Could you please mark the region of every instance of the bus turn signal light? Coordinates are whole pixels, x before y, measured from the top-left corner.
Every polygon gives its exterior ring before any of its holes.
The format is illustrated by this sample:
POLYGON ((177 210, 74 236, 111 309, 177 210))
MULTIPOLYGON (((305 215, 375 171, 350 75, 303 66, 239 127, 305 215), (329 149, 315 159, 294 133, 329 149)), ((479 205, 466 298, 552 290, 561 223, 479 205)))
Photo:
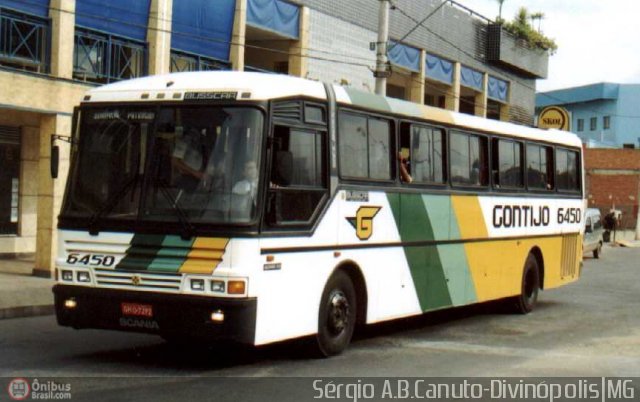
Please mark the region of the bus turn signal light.
POLYGON ((241 295, 245 293, 246 286, 244 281, 238 281, 230 280, 232 281, 228 281, 227 288, 228 295, 229 294, 239 294, 241 295))

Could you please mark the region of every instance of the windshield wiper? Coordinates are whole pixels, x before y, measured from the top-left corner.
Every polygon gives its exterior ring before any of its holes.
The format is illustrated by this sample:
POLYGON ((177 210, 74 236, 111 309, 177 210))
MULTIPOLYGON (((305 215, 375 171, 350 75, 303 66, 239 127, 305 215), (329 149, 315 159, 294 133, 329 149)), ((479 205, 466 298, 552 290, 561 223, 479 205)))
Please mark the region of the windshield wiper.
POLYGON ((195 231, 194 227, 189 220, 184 210, 180 207, 178 203, 182 190, 179 192, 178 196, 174 198, 169 191, 166 186, 162 185, 158 187, 163 195, 171 205, 173 210, 182 226, 183 230, 181 237, 183 240, 187 240, 191 239, 194 235, 195 231))
POLYGON ((117 203, 126 193, 138 180, 138 175, 136 174, 131 177, 116 193, 109 197, 103 206, 91 216, 88 226, 90 235, 98 235, 100 230, 97 224, 98 220, 108 213, 114 208, 117 203))

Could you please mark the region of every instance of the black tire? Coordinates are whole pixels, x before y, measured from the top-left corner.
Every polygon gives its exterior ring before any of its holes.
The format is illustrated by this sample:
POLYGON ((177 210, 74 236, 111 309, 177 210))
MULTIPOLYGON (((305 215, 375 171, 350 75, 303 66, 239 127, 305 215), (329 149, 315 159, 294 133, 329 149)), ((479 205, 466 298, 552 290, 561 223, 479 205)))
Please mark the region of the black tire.
POLYGON ((331 277, 325 286, 322 296, 319 310, 318 323, 318 330, 316 338, 318 351, 322 357, 327 357, 339 354, 345 350, 350 342, 353 334, 356 322, 356 313, 357 309, 355 288, 349 276, 343 271, 337 271, 331 277))
POLYGON ((524 265, 521 288, 521 294, 515 297, 515 312, 521 314, 526 314, 532 311, 536 304, 540 287, 540 280, 538 263, 536 258, 530 253, 524 265))
POLYGON ((599 259, 601 254, 602 249, 602 245, 600 242, 597 247, 593 251, 593 256, 595 259, 599 259))

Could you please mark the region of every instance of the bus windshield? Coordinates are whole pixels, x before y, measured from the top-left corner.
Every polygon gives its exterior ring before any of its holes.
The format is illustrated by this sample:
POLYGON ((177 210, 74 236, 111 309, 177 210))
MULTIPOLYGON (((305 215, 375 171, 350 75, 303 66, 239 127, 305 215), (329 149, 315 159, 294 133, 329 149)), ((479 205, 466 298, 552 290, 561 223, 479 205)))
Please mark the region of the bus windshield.
POLYGON ((152 108, 127 107, 87 108, 81 112, 79 149, 74 169, 70 176, 70 184, 63 216, 89 218, 90 223, 106 219, 132 219, 150 222, 178 222, 184 225, 195 223, 246 223, 253 220, 258 209, 258 188, 263 116, 259 110, 245 107, 183 106, 163 106, 152 108))

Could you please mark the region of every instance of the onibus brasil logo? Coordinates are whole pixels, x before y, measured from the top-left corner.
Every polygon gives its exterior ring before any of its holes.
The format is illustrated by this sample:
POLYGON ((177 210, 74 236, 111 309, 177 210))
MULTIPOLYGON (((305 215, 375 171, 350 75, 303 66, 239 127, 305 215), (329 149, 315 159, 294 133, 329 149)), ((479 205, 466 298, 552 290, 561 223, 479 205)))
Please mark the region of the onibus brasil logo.
POLYGON ((11 399, 16 400, 24 400, 30 395, 31 389, 29 383, 26 379, 22 378, 15 378, 9 383, 8 388, 8 393, 11 399))
POLYGON ((31 381, 24 378, 15 378, 8 383, 7 391, 11 399, 20 401, 28 399, 32 400, 34 399, 43 400, 67 400, 71 399, 71 384, 47 379, 47 380, 35 378, 31 381))
POLYGON ((361 206, 357 211, 355 217, 346 217, 347 221, 356 229, 356 236, 361 240, 368 240, 372 236, 373 232, 373 219, 377 214, 382 207, 376 206, 361 206))

